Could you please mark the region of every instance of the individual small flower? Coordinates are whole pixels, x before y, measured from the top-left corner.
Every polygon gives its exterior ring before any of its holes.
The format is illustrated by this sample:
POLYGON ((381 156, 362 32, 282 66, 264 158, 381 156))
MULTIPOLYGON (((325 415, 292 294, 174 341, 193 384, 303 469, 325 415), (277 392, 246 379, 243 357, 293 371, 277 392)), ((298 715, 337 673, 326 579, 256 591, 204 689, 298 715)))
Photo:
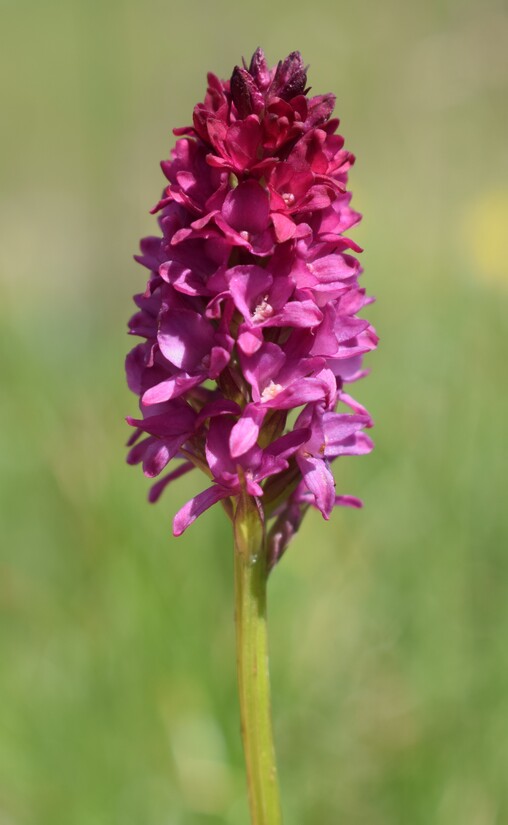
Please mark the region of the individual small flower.
POLYGON ((155 208, 161 234, 143 239, 137 260, 150 271, 145 291, 134 298, 138 309, 130 322, 130 333, 143 339, 127 357, 128 386, 139 396, 141 417, 126 419, 135 428, 127 461, 141 464, 148 478, 160 477, 149 494, 155 502, 170 482, 197 467, 209 477, 209 485, 178 512, 174 520, 174 535, 180 535, 201 513, 219 501, 232 516, 240 496, 247 494, 256 504, 268 537, 270 567, 279 559, 310 505, 328 519, 335 505, 362 506, 357 498, 336 494, 331 462, 343 455, 361 455, 373 448, 364 430, 373 425, 369 414, 344 388, 365 375, 363 356, 376 347, 377 337, 371 325, 358 314, 371 302, 358 282, 362 271, 356 255, 362 249, 344 234, 361 219, 351 207, 346 181, 355 157, 346 150, 332 115, 335 101, 331 94, 308 98, 307 70, 298 51, 270 69, 261 49, 257 49, 248 65, 236 66, 228 82, 209 74, 206 98, 195 107, 191 126, 175 130, 178 138, 169 158, 161 164, 167 183, 155 208))

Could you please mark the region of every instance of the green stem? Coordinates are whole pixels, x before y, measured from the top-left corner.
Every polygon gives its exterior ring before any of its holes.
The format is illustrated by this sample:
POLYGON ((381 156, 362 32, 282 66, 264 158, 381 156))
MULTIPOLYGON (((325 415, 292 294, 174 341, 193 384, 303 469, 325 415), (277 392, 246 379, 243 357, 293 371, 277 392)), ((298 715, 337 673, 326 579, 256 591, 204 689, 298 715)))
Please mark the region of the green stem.
POLYGON ((237 664, 242 734, 246 764, 252 825, 282 825, 271 717, 266 608, 267 562, 263 529, 253 500, 245 495, 239 503, 235 517, 235 608, 237 664))

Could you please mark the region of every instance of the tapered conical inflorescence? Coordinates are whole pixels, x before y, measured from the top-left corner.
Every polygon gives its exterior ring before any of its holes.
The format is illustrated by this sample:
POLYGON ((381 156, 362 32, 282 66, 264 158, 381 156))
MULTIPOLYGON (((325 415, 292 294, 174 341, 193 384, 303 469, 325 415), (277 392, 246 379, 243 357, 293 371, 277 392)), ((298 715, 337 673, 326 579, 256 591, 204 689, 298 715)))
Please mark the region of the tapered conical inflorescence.
POLYGON ((339 122, 332 117, 335 99, 331 94, 308 97, 306 69, 297 51, 270 70, 260 48, 247 66, 235 67, 229 82, 209 74, 206 99, 195 107, 192 126, 174 131, 178 138, 170 159, 160 164, 168 183, 155 209, 161 234, 143 239, 138 260, 150 273, 145 292, 134 297, 138 310, 129 323, 131 333, 144 339, 127 356, 128 385, 140 398, 141 417, 127 421, 136 429, 129 443, 128 463, 140 463, 150 479, 164 473, 150 490, 150 501, 156 501, 168 483, 196 467, 207 473, 212 483, 176 513, 174 535, 180 535, 202 512, 221 499, 230 514, 242 489, 257 500, 269 540, 270 565, 280 557, 310 504, 327 519, 335 505, 361 506, 358 499, 336 494, 331 462, 340 456, 370 452, 373 443, 363 431, 373 425, 368 413, 344 388, 364 375, 361 358, 378 343, 373 327, 357 313, 371 301, 359 285, 358 245, 344 234, 361 219, 351 207, 346 178, 355 157, 343 148, 343 138, 335 133, 339 122))

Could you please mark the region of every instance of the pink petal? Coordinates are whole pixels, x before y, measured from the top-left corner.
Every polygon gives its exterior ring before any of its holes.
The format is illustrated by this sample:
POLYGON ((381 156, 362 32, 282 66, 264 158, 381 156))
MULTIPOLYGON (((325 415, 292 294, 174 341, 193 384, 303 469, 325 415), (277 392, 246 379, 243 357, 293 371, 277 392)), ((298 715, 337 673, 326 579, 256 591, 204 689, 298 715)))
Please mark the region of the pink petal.
POLYGON ((335 506, 346 506, 361 509, 363 506, 363 501, 355 497, 347 495, 340 496, 335 496, 335 506))
POLYGON ((290 409, 313 401, 322 400, 326 397, 327 392, 327 388, 323 381, 313 378, 306 378, 289 386, 273 397, 263 402, 265 407, 275 409, 290 409))
POLYGON ((154 441, 155 440, 151 437, 144 439, 133 446, 128 452, 126 460, 128 464, 133 465, 139 464, 142 461, 146 451, 154 441))
POLYGON ((240 184, 233 190, 229 192, 224 202, 222 213, 228 224, 239 233, 243 231, 254 234, 263 232, 268 226, 269 218, 269 211, 268 194, 258 182, 252 179, 240 184))
POLYGON ((216 417, 222 415, 239 415, 241 412, 240 406, 231 400, 223 399, 217 399, 205 405, 200 412, 196 421, 196 429, 200 427, 207 419, 216 417))
POLYGON ((208 320, 198 313, 187 309, 173 309, 162 313, 157 339, 162 353, 172 364, 189 372, 193 370, 210 350, 213 342, 214 329, 208 320))
POLYGON ((256 115, 250 115, 243 120, 233 124, 227 131, 226 142, 227 150, 236 168, 241 171, 253 166, 259 158, 257 156, 258 149, 262 143, 262 136, 260 123, 256 115))
POLYGON ((338 316, 336 319, 335 331, 336 339, 339 344, 349 340, 355 338, 369 327, 369 322, 364 319, 356 318, 347 315, 345 316, 338 316))
POLYGON ((310 428, 302 428, 290 432, 280 437, 266 448, 266 452, 283 458, 287 458, 293 454, 298 448, 309 439, 311 432, 310 428))
POLYGON ((229 478, 236 474, 236 464, 231 457, 229 447, 229 439, 232 427, 232 419, 228 416, 218 416, 213 418, 210 422, 205 448, 206 459, 209 467, 215 478, 229 478))
POLYGON ((224 488, 217 485, 215 485, 200 493, 189 501, 179 510, 174 519, 173 524, 173 533, 175 537, 179 536, 204 512, 220 500, 229 496, 230 492, 224 488))
POLYGON ((361 432, 360 432, 346 440, 340 445, 336 445, 333 450, 333 457, 340 455, 364 455, 370 453, 374 446, 373 442, 368 436, 361 432))
POLYGON ((190 471, 194 469, 194 465, 190 462, 185 462, 173 471, 166 475, 150 488, 148 499, 150 503, 155 503, 160 497, 162 493, 168 484, 190 471))
POLYGON ((296 226, 293 220, 287 216, 277 212, 273 212, 271 217, 273 223, 277 242, 282 243, 294 237, 296 229, 296 226))
POLYGON ((360 415, 368 416, 370 418, 369 414, 366 408, 358 402, 350 395, 346 393, 341 391, 339 395, 339 400, 351 409, 356 413, 360 415))
POLYGON ((254 401, 259 401, 262 391, 276 376, 286 361, 286 357, 283 351, 278 345, 270 342, 266 343, 251 356, 245 356, 240 358, 243 374, 252 387, 254 401))
POLYGON ((131 417, 127 417, 127 422, 132 426, 140 427, 143 431, 155 436, 162 437, 170 437, 193 431, 196 418, 196 413, 190 406, 176 402, 176 405, 169 410, 163 413, 149 416, 143 419, 135 419, 131 417))
POLYGON ((272 275, 262 268, 256 265, 245 265, 232 267, 228 272, 231 276, 229 285, 232 297, 238 310, 241 312, 245 319, 250 319, 251 315, 255 308, 256 302, 262 295, 268 291, 273 281, 272 275))
POLYGON ((259 434, 260 427, 267 411, 254 405, 248 405, 244 410, 241 417, 231 430, 230 441, 230 447, 231 455, 236 458, 242 455, 255 445, 259 434))
POLYGON ((261 328, 251 330, 247 329, 240 332, 237 341, 238 346, 245 355, 252 355, 259 350, 263 342, 263 334, 261 328))
POLYGON ((324 518, 328 520, 335 503, 335 488, 333 476, 326 464, 323 460, 313 457, 304 457, 297 455, 297 461, 302 473, 304 482, 309 491, 315 495, 315 505, 321 512, 324 518))
POLYGON ((363 428, 371 426, 372 422, 369 416, 342 414, 330 412, 323 415, 323 422, 326 444, 325 456, 329 457, 333 456, 335 448, 343 443, 347 439, 355 433, 363 428))
POLYGON ((323 315, 313 301, 289 301, 281 312, 281 313, 269 318, 264 322, 264 326, 269 327, 277 327, 284 326, 296 328, 309 328, 317 326, 323 319, 323 315))
POLYGON ((181 445, 181 437, 173 440, 170 443, 158 441, 154 442, 146 451, 143 460, 143 471, 145 475, 150 478, 158 476, 166 466, 170 460, 175 454, 181 445))
POLYGON ((164 402, 178 397, 188 390, 200 383, 203 376, 189 376, 184 373, 165 380, 147 390, 142 397, 142 403, 148 406, 164 402))
POLYGON ((208 372, 208 377, 212 379, 216 379, 224 369, 230 360, 230 352, 223 347, 216 346, 212 348, 210 355, 210 361, 207 372, 208 372))
POLYGON ((359 264, 356 259, 349 255, 333 254, 318 259, 308 264, 310 271, 322 282, 328 282, 352 277, 358 272, 359 264))

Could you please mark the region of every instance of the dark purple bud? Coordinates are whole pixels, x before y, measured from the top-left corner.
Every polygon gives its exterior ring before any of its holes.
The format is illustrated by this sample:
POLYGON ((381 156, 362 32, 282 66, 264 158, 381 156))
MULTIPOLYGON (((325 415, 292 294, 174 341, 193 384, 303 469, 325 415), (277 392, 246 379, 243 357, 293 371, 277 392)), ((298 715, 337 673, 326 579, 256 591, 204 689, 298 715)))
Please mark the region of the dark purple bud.
POLYGON ((268 567, 270 571, 278 562, 287 548, 291 540, 298 530, 304 515, 307 508, 291 502, 289 502, 277 519, 269 532, 267 539, 268 553, 268 567))
POLYGON ((232 74, 230 84, 230 88, 232 99, 236 107, 239 118, 244 119, 250 114, 259 112, 262 108, 264 104, 264 100, 255 83, 250 73, 245 69, 236 66, 232 74))
POLYGON ((270 83, 270 72, 268 68, 263 50, 259 47, 253 54, 249 68, 249 72, 259 89, 263 91, 267 89, 270 83))
POLYGON ((328 121, 333 111, 335 104, 335 96, 331 93, 311 98, 308 102, 308 112, 305 124, 308 128, 313 128, 322 125, 328 121))
POLYGON ((270 95, 279 97, 285 100, 289 100, 294 97, 304 93, 306 86, 307 79, 306 70, 299 52, 295 51, 290 54, 284 61, 280 61, 277 67, 274 79, 270 88, 270 95))

